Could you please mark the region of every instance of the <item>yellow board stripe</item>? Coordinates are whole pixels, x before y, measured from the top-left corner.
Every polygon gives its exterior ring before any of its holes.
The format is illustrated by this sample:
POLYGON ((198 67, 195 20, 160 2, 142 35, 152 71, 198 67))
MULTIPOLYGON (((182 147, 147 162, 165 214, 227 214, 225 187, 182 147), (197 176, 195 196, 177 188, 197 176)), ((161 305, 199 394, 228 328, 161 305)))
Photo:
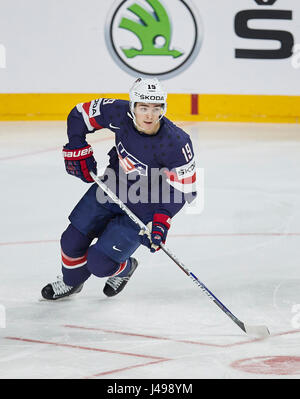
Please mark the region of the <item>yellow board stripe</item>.
MULTIPOLYGON (((247 122, 292 123, 299 123, 300 119, 300 96, 239 95, 235 95, 219 94, 215 95, 207 94, 168 94, 168 109, 167 116, 172 119, 178 121, 212 121, 247 122)), ((113 98, 128 99, 128 94, 120 93, 24 93, 0 94, 0 121, 11 121, 24 120, 28 121, 41 120, 66 120, 67 115, 74 106, 79 103, 102 97, 113 98)))
POLYGON ((209 121, 226 121, 249 122, 291 123, 299 123, 300 119, 300 96, 258 95, 198 95, 198 115, 194 116, 188 120, 209 121))

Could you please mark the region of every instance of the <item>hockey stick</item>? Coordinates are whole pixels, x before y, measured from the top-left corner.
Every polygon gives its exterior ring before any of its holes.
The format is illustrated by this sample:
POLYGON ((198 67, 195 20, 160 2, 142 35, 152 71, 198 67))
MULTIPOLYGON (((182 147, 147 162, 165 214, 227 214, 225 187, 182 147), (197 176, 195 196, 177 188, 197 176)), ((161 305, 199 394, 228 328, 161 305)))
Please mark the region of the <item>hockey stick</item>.
MULTIPOLYGON (((161 243, 160 246, 163 251, 168 255, 181 270, 193 280, 209 298, 211 300, 236 324, 246 333, 260 338, 264 338, 269 337, 270 333, 267 327, 263 325, 247 325, 237 318, 209 289, 181 262, 178 259, 165 245, 161 243)), ((130 211, 127 207, 94 173, 90 171, 90 174, 99 187, 128 215, 131 220, 135 223, 143 230, 149 232, 147 227, 134 213, 130 211)))

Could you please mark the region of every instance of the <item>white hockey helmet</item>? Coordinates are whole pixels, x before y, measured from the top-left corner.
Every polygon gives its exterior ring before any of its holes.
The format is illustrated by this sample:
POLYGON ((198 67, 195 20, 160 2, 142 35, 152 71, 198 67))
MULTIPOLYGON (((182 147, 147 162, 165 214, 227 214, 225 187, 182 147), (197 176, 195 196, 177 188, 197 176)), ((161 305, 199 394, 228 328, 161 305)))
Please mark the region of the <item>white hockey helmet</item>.
POLYGON ((157 78, 143 78, 139 77, 134 83, 129 92, 130 104, 130 109, 134 122, 135 120, 134 107, 137 102, 148 103, 153 103, 162 104, 162 115, 160 116, 160 120, 165 114, 167 109, 167 104, 166 100, 167 98, 167 94, 160 83, 157 78))

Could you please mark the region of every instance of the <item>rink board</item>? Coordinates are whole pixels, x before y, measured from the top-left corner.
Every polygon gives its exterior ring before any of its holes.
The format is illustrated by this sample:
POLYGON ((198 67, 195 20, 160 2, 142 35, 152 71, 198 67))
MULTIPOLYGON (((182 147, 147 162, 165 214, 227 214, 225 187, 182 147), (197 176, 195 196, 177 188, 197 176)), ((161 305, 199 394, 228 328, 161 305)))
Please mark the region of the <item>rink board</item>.
MULTIPOLYGON (((213 121, 246 122, 287 123, 298 123, 300 118, 300 96, 270 95, 243 95, 221 94, 173 94, 168 95, 168 109, 167 116, 172 119, 179 121, 213 121)), ((70 111, 76 104, 101 97, 128 99, 128 94, 122 93, 16 93, 4 94, 0 94, 0 121, 11 121, 25 120, 29 121, 40 120, 66 120, 67 116, 70 111)))

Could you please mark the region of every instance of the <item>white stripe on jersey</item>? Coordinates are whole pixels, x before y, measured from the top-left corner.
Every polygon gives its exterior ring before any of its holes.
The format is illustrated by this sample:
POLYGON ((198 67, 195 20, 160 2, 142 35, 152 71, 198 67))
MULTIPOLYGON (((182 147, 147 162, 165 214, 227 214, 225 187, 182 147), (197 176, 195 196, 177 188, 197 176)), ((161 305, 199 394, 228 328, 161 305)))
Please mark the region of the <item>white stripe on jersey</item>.
POLYGON ((185 179, 193 176, 195 172, 196 168, 196 166, 194 158, 190 161, 190 162, 179 167, 175 168, 176 173, 178 177, 178 179, 185 179))
POLYGON ((90 124, 89 117, 86 113, 84 109, 83 108, 83 103, 81 103, 76 105, 77 110, 82 114, 84 121, 89 131, 93 131, 94 129, 94 127, 90 124))
POLYGON ((175 179, 171 180, 169 177, 166 181, 172 186, 178 190, 184 193, 189 193, 196 192, 196 177, 195 175, 196 171, 196 166, 194 158, 190 161, 190 162, 174 169, 175 179), (195 180, 195 181, 189 181, 191 180, 195 180))

